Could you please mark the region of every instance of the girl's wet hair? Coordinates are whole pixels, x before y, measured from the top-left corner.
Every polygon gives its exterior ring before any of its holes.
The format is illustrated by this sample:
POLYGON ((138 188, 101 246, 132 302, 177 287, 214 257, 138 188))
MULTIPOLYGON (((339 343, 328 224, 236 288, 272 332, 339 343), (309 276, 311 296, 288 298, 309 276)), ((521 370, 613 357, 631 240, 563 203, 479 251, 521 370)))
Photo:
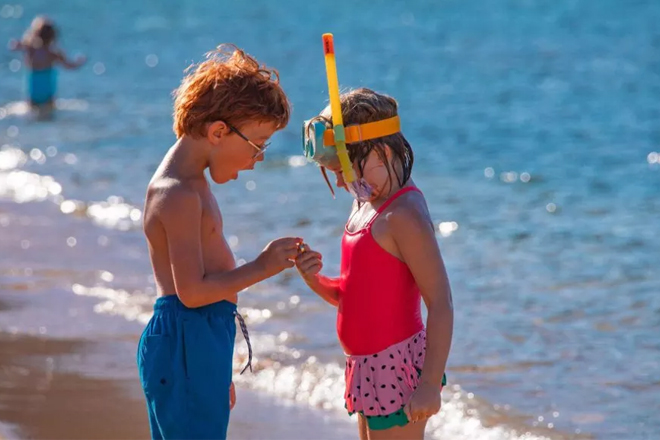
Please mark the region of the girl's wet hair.
MULTIPOLYGON (((356 163, 361 174, 368 157, 372 150, 376 152, 381 161, 387 165, 390 181, 392 176, 389 170, 393 171, 400 187, 404 185, 410 180, 414 159, 412 148, 402 133, 398 132, 389 136, 348 144, 347 147, 351 161, 356 163), (389 146, 395 163, 390 163, 385 152, 385 146, 389 146)), ((344 126, 373 122, 393 117, 398 115, 398 105, 396 100, 389 96, 381 94, 367 88, 360 88, 342 94, 340 99, 344 126)), ((327 106, 315 120, 321 120, 330 128, 332 124, 330 106, 327 106)))
POLYGON ((31 47, 37 48, 50 46, 57 38, 57 30, 53 22, 48 18, 44 16, 37 16, 32 22, 23 39, 23 43, 31 47))

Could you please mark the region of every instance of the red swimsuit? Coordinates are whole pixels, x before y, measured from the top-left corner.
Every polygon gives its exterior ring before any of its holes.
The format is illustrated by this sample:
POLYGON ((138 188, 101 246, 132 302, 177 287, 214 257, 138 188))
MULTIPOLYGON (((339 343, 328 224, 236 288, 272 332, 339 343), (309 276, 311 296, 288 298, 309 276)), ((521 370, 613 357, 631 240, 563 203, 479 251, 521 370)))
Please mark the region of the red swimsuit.
POLYGON ((339 339, 346 353, 353 355, 375 354, 421 331, 424 327, 421 317, 420 303, 421 297, 419 289, 411 272, 406 264, 383 249, 372 236, 371 228, 374 221, 395 199, 409 191, 420 191, 414 187, 407 187, 400 190, 392 196, 379 208, 374 216, 364 228, 355 232, 349 232, 346 227, 342 242, 341 271, 339 287, 339 304, 337 320, 337 330, 339 339))

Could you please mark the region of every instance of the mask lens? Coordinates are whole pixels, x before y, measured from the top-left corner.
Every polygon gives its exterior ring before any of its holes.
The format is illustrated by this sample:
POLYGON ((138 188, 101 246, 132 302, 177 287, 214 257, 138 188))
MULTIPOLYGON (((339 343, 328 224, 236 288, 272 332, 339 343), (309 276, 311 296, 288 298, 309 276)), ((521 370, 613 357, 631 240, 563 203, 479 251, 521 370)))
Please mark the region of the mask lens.
POLYGON ((314 125, 309 123, 311 121, 304 121, 302 128, 303 150, 304 155, 309 161, 313 160, 316 148, 315 149, 314 134, 314 125))
POLYGON ((329 160, 336 157, 336 151, 334 147, 325 147, 323 144, 324 134, 327 128, 324 122, 320 121, 311 122, 307 120, 303 125, 303 131, 302 135, 303 141, 303 151, 306 158, 310 161, 315 161, 321 164, 325 163, 329 160))

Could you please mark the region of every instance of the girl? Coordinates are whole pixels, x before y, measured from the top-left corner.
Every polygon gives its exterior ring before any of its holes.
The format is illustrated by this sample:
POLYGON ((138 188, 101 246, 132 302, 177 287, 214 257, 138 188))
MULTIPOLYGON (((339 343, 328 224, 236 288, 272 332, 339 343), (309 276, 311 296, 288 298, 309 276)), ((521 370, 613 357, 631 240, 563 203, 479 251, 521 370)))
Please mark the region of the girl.
POLYGON ((70 61, 60 49, 56 47, 57 31, 53 23, 47 17, 39 16, 34 19, 21 41, 11 40, 9 46, 11 50, 22 50, 25 54, 25 63, 29 69, 28 84, 29 101, 33 110, 37 111, 39 115, 49 116, 53 109, 57 85, 55 65, 60 64, 69 69, 77 69, 85 63, 85 57, 77 57, 75 61, 70 61))
MULTIPOLYGON (((346 382, 345 405, 350 415, 358 413, 359 431, 361 440, 398 439, 423 439, 427 419, 441 409, 441 388, 445 383, 444 373, 452 339, 453 311, 450 287, 430 216, 423 195, 411 179, 414 152, 399 129, 396 100, 364 88, 341 95, 341 105, 346 131, 346 142, 350 158, 361 186, 369 189, 371 194, 355 202, 342 239, 341 273, 338 279, 321 275, 322 256, 304 243, 296 260, 297 269, 309 287, 331 305, 338 307, 337 328, 339 340, 347 356, 345 376, 346 382), (426 329, 422 321, 420 309, 421 298, 428 309, 426 329)), ((319 164, 335 173, 337 187, 346 187, 340 164, 332 147, 331 110, 328 106, 321 114, 304 125, 305 153, 319 164), (313 141, 326 144, 316 149, 313 141)))

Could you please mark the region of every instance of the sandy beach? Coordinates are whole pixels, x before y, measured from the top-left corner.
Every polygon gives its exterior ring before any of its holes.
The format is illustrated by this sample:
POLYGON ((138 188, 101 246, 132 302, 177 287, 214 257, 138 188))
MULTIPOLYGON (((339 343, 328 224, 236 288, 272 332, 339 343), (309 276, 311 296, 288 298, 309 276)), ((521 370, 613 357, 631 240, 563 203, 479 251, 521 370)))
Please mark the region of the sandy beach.
MULTIPOLYGON (((135 364, 135 353, 142 324, 94 312, 95 299, 72 294, 71 285, 96 277, 97 270, 85 262, 90 251, 83 237, 108 233, 85 221, 65 218, 68 226, 50 231, 24 248, 21 244, 34 229, 48 224, 48 219, 60 215, 54 205, 0 203, 0 212, 3 222, 0 245, 6 252, 0 255, 0 439, 109 439, 149 439, 149 429, 145 406, 135 364), (58 246, 73 230, 80 241, 67 260, 44 260, 45 255, 54 255, 58 246)), ((339 419, 320 410, 287 402, 246 389, 238 388, 237 404, 231 417, 229 438, 238 440, 275 439, 351 439, 356 430, 353 420, 339 419)), ((121 261, 113 252, 112 238, 105 251, 109 260, 121 261)), ((125 256, 128 249, 122 242, 115 244, 125 256)))
MULTIPOLYGON (((135 361, 136 348, 143 326, 141 313, 126 313, 131 306, 130 297, 115 297, 113 302, 107 301, 102 289, 93 295, 79 286, 103 284, 111 273, 123 273, 128 281, 144 262, 137 258, 141 243, 128 239, 120 232, 102 229, 85 219, 62 215, 55 204, 18 204, 0 201, 0 245, 6 252, 0 255, 0 423, 0 434, 8 439, 149 439, 149 428, 135 361), (62 246, 71 236, 76 238, 75 246, 62 246), (109 304, 124 312, 123 316, 116 316, 109 304)), ((306 399, 299 396, 305 389, 305 376, 314 372, 299 363, 271 376, 271 369, 278 359, 274 356, 257 362, 255 373, 237 378, 237 404, 231 416, 228 438, 237 440, 280 439, 310 439, 327 440, 357 438, 356 421, 337 410, 325 411, 311 393, 306 399)), ((488 410, 488 403, 478 403, 463 407, 461 393, 454 393, 440 417, 435 420, 434 428, 446 423, 447 431, 463 436, 472 429, 477 438, 513 438, 497 425, 506 425, 518 431, 530 431, 525 416, 488 410), (483 423, 470 428, 458 415, 479 408, 483 423)), ((569 436, 537 427, 533 431, 539 438, 568 439, 582 436, 569 436)), ((337 384, 317 388, 324 394, 337 384)), ((237 350, 243 350, 244 343, 239 340, 237 350)), ((449 391, 442 396, 447 400, 453 394, 449 391)), ((244 362, 240 355, 236 367, 244 362)))
MULTIPOLYGON (((144 403, 141 397, 138 379, 100 379, 62 370, 58 366, 64 358, 99 348, 98 344, 83 340, 62 340, 0 333, 0 420, 6 425, 2 434, 6 439, 121 440, 150 438, 144 403)), ((237 405, 232 415, 229 438, 239 440, 276 439, 339 439, 352 438, 356 431, 350 422, 338 423, 320 412, 293 405, 277 405, 273 398, 239 388, 237 405)))
POLYGON ((144 403, 135 396, 136 380, 116 380, 88 377, 79 373, 63 371, 58 368, 63 358, 85 352, 93 343, 82 340, 61 340, 3 333, 0 337, 0 363, 3 367, 0 373, 0 420, 14 427, 9 438, 52 439, 148 439, 149 433, 144 403))

